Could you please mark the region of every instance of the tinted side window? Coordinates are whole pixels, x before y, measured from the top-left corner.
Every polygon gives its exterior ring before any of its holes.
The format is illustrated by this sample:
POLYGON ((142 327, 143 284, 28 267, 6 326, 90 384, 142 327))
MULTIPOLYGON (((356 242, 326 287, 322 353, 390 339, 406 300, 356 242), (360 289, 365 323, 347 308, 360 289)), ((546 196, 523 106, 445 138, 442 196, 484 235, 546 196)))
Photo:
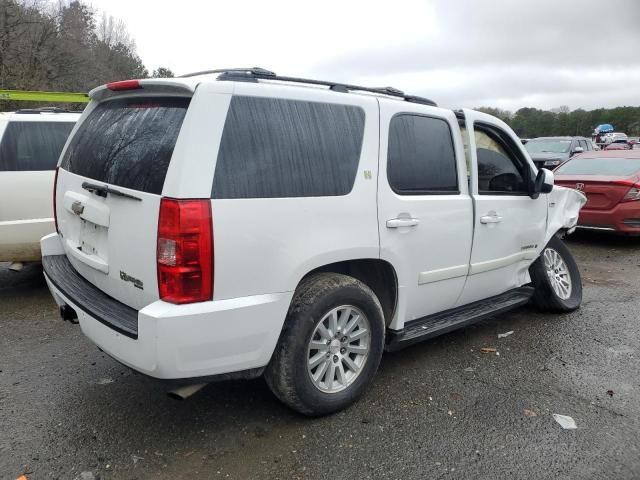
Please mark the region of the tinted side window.
POLYGON ((71 172, 85 177, 115 185, 155 194, 161 194, 168 168, 182 123, 190 102, 190 98, 169 97, 165 98, 145 97, 132 97, 125 99, 108 100, 99 104, 82 123, 73 137, 62 161, 62 167, 71 172))
POLYGON ((389 183, 393 190, 401 194, 458 193, 456 162, 451 131, 447 122, 441 119, 407 114, 402 114, 392 118, 389 127, 389 140, 387 170, 389 183))
POLYGON ((585 140, 580 140, 579 142, 579 146, 583 148, 584 151, 588 151, 591 150, 589 143, 585 140))
POLYGON ((69 134, 74 126, 74 122, 50 122, 14 121, 7 124, 0 146, 0 171, 35 171, 52 170, 56 167, 60 154, 69 134))
POLYGON ((517 194, 528 193, 528 188, 518 163, 507 150, 497 136, 483 130, 474 129, 477 150, 478 172, 478 190, 480 194, 517 194))
POLYGON ((212 190, 212 199, 332 196, 349 194, 353 186, 358 166, 363 138, 365 115, 361 108, 353 106, 270 98, 234 96, 226 119, 217 160, 212 190))

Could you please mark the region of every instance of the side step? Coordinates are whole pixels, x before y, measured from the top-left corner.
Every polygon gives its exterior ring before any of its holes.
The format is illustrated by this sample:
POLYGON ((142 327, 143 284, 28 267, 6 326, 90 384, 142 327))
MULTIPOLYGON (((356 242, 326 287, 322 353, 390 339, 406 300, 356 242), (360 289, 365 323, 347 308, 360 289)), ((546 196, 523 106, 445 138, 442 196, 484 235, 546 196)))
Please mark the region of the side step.
POLYGON ((404 329, 398 330, 387 330, 386 351, 393 351, 398 350, 407 346, 448 332, 471 324, 486 318, 518 307, 527 303, 533 294, 534 288, 530 286, 523 286, 493 297, 431 315, 405 323, 404 329))

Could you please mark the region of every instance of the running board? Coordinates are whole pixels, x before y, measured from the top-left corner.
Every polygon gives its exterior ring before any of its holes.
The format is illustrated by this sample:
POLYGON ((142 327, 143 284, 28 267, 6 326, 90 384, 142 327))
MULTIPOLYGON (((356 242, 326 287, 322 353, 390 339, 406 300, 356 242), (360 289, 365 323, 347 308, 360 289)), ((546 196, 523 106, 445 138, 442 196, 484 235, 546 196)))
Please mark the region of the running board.
POLYGON ((530 286, 523 286, 493 297, 461 306, 405 323, 404 329, 398 330, 388 330, 386 338, 386 351, 392 351, 398 350, 407 346, 477 322, 485 318, 511 310, 527 303, 533 294, 534 288, 530 286))

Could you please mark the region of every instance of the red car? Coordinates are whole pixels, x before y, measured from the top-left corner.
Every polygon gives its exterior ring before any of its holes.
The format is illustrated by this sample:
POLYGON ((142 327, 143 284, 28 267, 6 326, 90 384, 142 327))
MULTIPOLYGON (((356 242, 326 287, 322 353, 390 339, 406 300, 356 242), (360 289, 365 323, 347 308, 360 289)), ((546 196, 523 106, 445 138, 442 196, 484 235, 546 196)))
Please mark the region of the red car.
POLYGON ((587 202, 580 212, 578 223, 579 228, 613 231, 623 233, 640 234, 640 150, 627 150, 625 151, 595 151, 576 156, 554 170, 556 184, 582 191, 587 197, 587 202))
POLYGON ((608 145, 607 145, 604 150, 608 151, 615 150, 626 150, 630 149, 630 146, 626 143, 613 143, 608 145))

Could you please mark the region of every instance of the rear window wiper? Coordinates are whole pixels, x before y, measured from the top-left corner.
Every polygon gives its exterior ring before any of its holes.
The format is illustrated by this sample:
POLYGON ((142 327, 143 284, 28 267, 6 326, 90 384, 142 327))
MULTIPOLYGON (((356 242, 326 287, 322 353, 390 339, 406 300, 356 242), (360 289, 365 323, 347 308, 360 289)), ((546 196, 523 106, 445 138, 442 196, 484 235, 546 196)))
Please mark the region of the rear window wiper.
POLYGON ((90 192, 102 197, 106 198, 107 194, 111 194, 117 196, 128 198, 138 201, 142 201, 142 199, 133 195, 117 190, 105 185, 100 185, 87 182, 82 182, 82 188, 90 192))

